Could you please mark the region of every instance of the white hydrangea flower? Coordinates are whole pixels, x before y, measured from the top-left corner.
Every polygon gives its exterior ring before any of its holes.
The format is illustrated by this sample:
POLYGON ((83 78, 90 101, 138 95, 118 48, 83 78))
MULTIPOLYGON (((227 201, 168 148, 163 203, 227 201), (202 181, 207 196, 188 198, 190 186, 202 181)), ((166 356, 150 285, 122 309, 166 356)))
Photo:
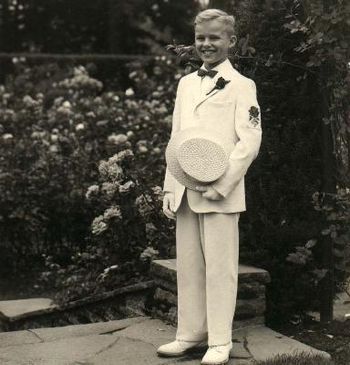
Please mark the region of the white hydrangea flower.
POLYGON ((22 100, 23 102, 26 106, 30 106, 36 104, 36 102, 31 96, 27 95, 25 96, 24 96, 22 100))
POLYGON ((56 134, 52 134, 50 138, 53 143, 54 141, 54 143, 58 141, 58 135, 56 134))
POLYGON ((128 139, 127 135, 123 134, 119 134, 117 135, 113 133, 109 136, 108 137, 108 141, 113 144, 118 145, 126 142, 128 139))
POLYGON ((101 215, 97 217, 93 220, 91 227, 92 229, 92 233, 95 235, 99 235, 104 232, 107 228, 108 227, 106 223, 103 220, 103 216, 101 215))
POLYGON ((135 185, 136 184, 132 181, 130 180, 125 183, 119 186, 119 192, 121 193, 125 193, 130 191, 130 189, 132 189, 135 185))
POLYGON ((68 108, 68 109, 72 107, 71 103, 68 101, 64 101, 62 105, 64 108, 68 108))
POLYGON ((13 139, 14 136, 10 133, 7 133, 3 134, 2 138, 5 140, 9 140, 13 139))
POLYGON ((49 152, 56 153, 58 152, 58 147, 55 145, 51 145, 49 149, 51 151, 49 152))
POLYGON ((151 247, 147 247, 140 255, 140 259, 146 261, 144 260, 151 259, 159 254, 159 251, 154 249, 151 247))
POLYGON ((146 146, 142 145, 141 144, 138 148, 139 152, 143 154, 148 152, 148 148, 146 146))
POLYGON ((135 94, 133 89, 132 88, 128 88, 125 92, 125 95, 128 96, 133 96, 135 94))
POLYGON ((89 199, 94 195, 98 194, 99 190, 99 186, 97 185, 91 185, 88 189, 85 195, 86 198, 89 199))
POLYGON ((103 213, 103 218, 106 220, 113 219, 111 218, 116 218, 121 219, 122 217, 122 215, 120 207, 116 205, 113 205, 113 206, 105 210, 104 215, 103 213))
POLYGON ((78 131, 86 129, 85 128, 85 127, 84 123, 80 123, 78 124, 77 124, 75 128, 77 132, 78 131))

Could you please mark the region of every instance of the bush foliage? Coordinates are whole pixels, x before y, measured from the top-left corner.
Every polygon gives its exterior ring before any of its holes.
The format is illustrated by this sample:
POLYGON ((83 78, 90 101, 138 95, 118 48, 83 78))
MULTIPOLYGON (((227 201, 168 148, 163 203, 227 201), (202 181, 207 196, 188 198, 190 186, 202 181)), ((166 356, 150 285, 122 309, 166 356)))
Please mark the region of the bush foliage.
MULTIPOLYGON (((37 260, 46 263, 46 269, 42 274, 42 282, 61 289, 60 300, 67 300, 141 279, 147 275, 150 258, 174 256, 174 225, 161 214, 161 190, 165 168, 164 149, 169 137, 175 89, 191 50, 189 45, 180 56, 180 67, 166 57, 129 64, 128 88, 114 82, 112 90, 93 77, 88 66, 63 67, 53 63, 29 67, 25 61, 17 60, 15 72, 0 89, 0 252, 2 270, 20 269, 37 260)), ((324 237, 330 237, 334 242, 338 285, 346 280, 349 261, 349 182, 346 178, 349 167, 348 155, 349 130, 345 116, 349 77, 346 62, 346 41, 344 31, 350 10, 344 1, 332 1, 333 7, 328 8, 319 0, 254 2, 243 0, 234 2, 234 11, 239 24, 239 41, 232 55, 232 63, 240 72, 256 81, 262 113, 264 134, 260 155, 247 174, 248 211, 241 217, 241 260, 269 270, 273 279, 268 292, 268 319, 287 319, 293 314, 317 307, 318 282, 328 273, 319 259, 324 237), (324 142, 324 125, 331 126, 335 153, 334 192, 325 190, 325 177, 330 169, 325 165, 324 142)), ((181 51, 184 47, 176 46, 169 49, 181 51)))
POLYGON ((180 77, 171 61, 163 57, 155 60, 149 65, 134 63, 129 75, 133 87, 120 91, 103 91, 101 82, 89 76, 87 70, 81 66, 62 69, 55 64, 32 67, 28 67, 25 62, 18 62, 17 71, 1 89, 1 181, 1 248, 2 270, 21 268, 40 255, 44 255, 49 270, 42 274, 46 281, 55 276, 58 285, 69 286, 74 280, 82 284, 86 272, 93 278, 110 266, 122 264, 123 274, 127 279, 129 271, 137 271, 138 267, 132 264, 142 255, 141 261, 147 261, 155 252, 168 257, 171 244, 163 238, 171 236, 173 228, 161 214, 161 185, 164 172, 164 146, 168 138, 176 79, 180 77), (148 68, 152 78, 147 75, 143 68, 148 68), (89 234, 91 222, 93 230, 89 234))

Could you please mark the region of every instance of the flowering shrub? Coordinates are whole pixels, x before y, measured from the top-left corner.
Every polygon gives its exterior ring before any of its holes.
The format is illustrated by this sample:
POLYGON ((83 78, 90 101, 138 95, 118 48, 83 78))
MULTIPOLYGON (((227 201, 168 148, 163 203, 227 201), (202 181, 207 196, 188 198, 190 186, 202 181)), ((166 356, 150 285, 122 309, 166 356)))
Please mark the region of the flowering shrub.
MULTIPOLYGON (((160 187, 164 173, 164 147, 168 139, 176 84, 181 74, 168 59, 161 58, 151 62, 131 62, 127 85, 122 87, 113 81, 113 91, 90 76, 87 67, 63 68, 54 64, 30 68, 21 59, 15 64, 18 70, 0 89, 0 268, 31 265, 35 257, 42 253, 47 267, 42 276, 42 280, 65 289, 62 299, 72 298, 146 276, 148 262, 153 256, 170 257, 174 226, 160 214, 160 187)), ((264 136, 259 156, 247 175, 247 213, 240 218, 240 260, 269 270, 272 277, 267 293, 267 317, 269 321, 277 319, 288 320, 291 314, 317 306, 316 284, 326 274, 317 254, 322 236, 333 240, 338 284, 345 281, 339 276, 347 274, 349 251, 348 213, 350 196, 339 191, 325 203, 321 193, 312 200, 313 193, 322 189, 324 175, 324 145, 319 141, 324 123, 333 126, 340 188, 349 186, 348 131, 346 119, 349 73, 347 68, 345 33, 341 31, 347 19, 348 9, 343 2, 334 3, 334 10, 325 11, 321 0, 308 1, 309 7, 296 0, 285 6, 243 0, 236 3, 235 11, 239 24, 239 40, 232 53, 232 63, 240 72, 256 81, 263 122, 264 136)), ((189 68, 198 66, 192 46, 169 46, 189 68)))
POLYGON ((57 285, 65 287, 86 280, 84 292, 93 289, 93 277, 115 271, 117 266, 125 273, 140 270, 155 255, 168 256, 174 227, 163 216, 161 210, 161 187, 164 171, 164 147, 169 135, 174 94, 179 75, 171 61, 163 57, 144 64, 138 62, 130 64, 130 85, 128 89, 115 91, 105 90, 101 82, 91 77, 84 66, 62 68, 55 64, 29 67, 24 60, 16 63, 17 71, 0 88, 0 246, 1 268, 5 274, 23 268, 30 262, 45 261, 47 269, 42 276, 44 283, 54 279, 57 285), (91 272, 91 282, 84 276, 87 272, 91 272), (140 267, 133 264, 140 261, 140 267))

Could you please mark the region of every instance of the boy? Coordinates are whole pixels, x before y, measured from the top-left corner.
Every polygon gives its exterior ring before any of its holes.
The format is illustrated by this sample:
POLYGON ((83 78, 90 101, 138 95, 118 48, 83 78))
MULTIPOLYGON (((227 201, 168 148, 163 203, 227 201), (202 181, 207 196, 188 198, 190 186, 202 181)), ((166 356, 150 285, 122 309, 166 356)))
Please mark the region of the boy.
POLYGON ((228 59, 228 52, 236 43, 234 32, 234 17, 220 10, 208 9, 198 14, 195 20, 195 45, 196 51, 203 62, 201 69, 182 78, 179 82, 173 116, 172 134, 189 127, 211 128, 231 137, 235 147, 231 153, 228 167, 221 177, 209 186, 198 186, 196 191, 185 188, 170 174, 168 167, 165 175, 163 209, 164 213, 168 218, 176 219, 176 240, 178 303, 178 325, 175 341, 159 347, 157 353, 161 356, 179 356, 208 344, 209 348, 202 360, 202 364, 224 364, 228 362, 231 347, 232 325, 236 301, 238 274, 239 239, 238 224, 240 212, 245 211, 244 175, 259 151, 262 136, 260 117, 260 110, 256 97, 255 83, 234 69, 228 59))

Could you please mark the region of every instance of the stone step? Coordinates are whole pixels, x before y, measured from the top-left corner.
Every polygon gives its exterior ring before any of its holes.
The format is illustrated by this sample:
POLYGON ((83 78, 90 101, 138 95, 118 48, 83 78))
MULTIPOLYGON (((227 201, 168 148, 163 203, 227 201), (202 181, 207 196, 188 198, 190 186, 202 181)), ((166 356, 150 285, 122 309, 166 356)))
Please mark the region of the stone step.
POLYGON ((18 320, 25 317, 29 315, 37 315, 51 312, 57 308, 52 299, 48 298, 29 298, 31 299, 10 300, 0 301, 0 317, 12 321, 18 320))
MULTIPOLYGON (((151 266, 151 273, 154 277, 158 279, 162 279, 168 282, 176 284, 176 259, 169 259, 165 260, 153 260, 151 266)), ((247 284, 252 283, 259 283, 265 285, 270 282, 270 275, 266 270, 247 265, 239 264, 239 282, 247 284)), ((176 292, 176 287, 174 287, 174 291, 176 292)))
MULTIPOLYGON (((235 314, 235 328, 244 327, 248 325, 256 325, 264 323, 264 313, 266 308, 265 295, 265 285, 270 282, 270 274, 265 270, 251 266, 245 265, 239 265, 239 280, 237 304, 235 314)), ((167 260, 154 260, 151 265, 151 272, 157 287, 155 291, 154 298, 155 304, 151 312, 153 316, 176 325, 177 317, 177 302, 176 273, 176 259, 169 259, 167 260)))
POLYGON ((73 301, 61 306, 55 304, 51 298, 36 298, 0 301, 0 333, 4 331, 11 331, 30 328, 64 325, 108 320, 113 319, 119 319, 125 316, 134 315, 145 315, 144 311, 146 299, 153 294, 155 285, 154 281, 150 280, 118 288, 114 290, 94 295, 73 301))

